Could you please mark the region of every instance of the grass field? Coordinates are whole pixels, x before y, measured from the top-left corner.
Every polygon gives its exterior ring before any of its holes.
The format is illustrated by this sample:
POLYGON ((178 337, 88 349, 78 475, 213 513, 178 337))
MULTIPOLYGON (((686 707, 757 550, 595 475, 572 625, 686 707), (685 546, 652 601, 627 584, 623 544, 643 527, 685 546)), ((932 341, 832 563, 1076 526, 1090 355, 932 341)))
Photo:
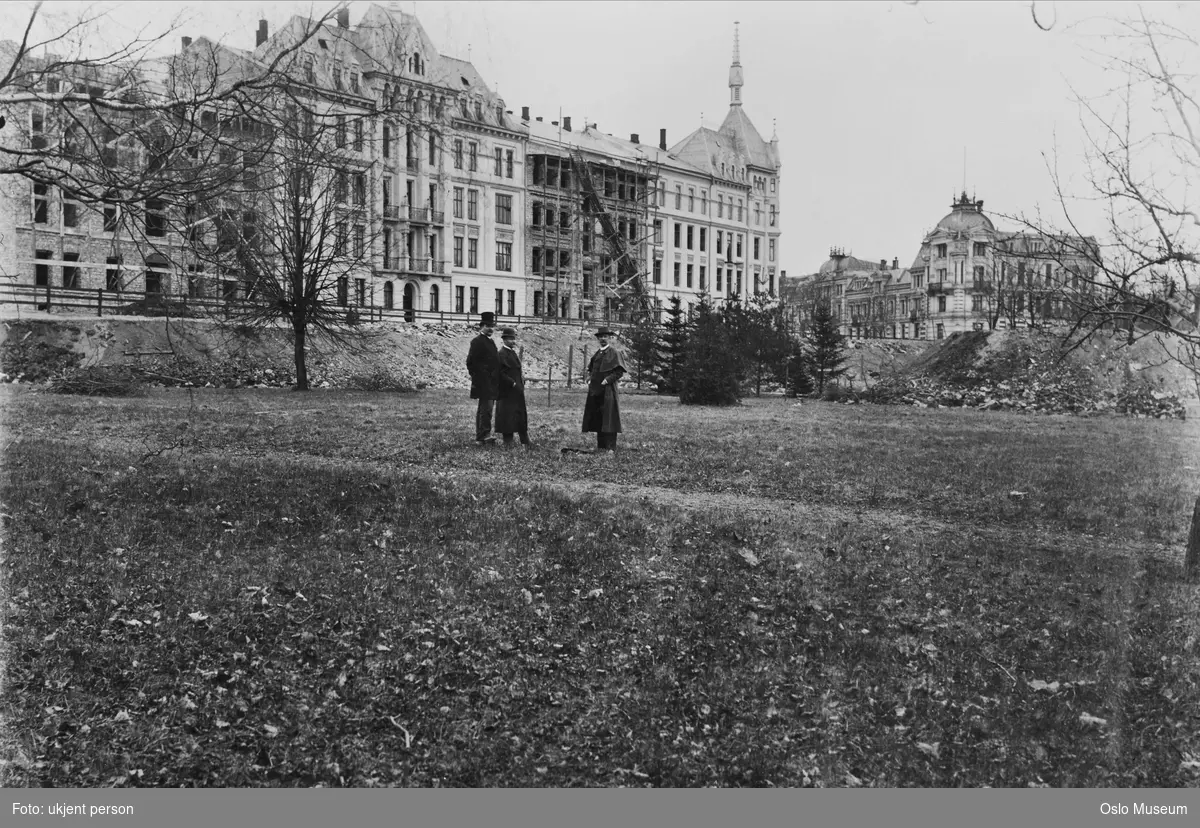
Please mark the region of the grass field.
POLYGON ((682 408, 674 399, 626 394, 617 456, 561 456, 558 447, 592 445, 579 431, 579 392, 529 393, 536 452, 477 449, 471 442, 473 404, 462 391, 411 395, 261 390, 154 391, 142 398, 85 400, 4 387, 5 715, 12 740, 5 784, 64 786, 594 786, 1182 786, 1200 783, 1200 615, 1196 588, 1182 583, 1181 552, 1200 479, 1200 429, 1188 423, 814 404, 767 397, 729 410, 682 408))

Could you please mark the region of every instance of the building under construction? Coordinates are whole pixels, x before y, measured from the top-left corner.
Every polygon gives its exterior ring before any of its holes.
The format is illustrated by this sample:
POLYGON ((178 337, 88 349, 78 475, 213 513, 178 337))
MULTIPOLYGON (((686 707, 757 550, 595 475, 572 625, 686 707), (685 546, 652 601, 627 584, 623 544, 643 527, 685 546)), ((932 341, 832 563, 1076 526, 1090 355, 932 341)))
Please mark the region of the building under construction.
POLYGON ((600 132, 594 123, 573 131, 570 116, 549 122, 530 118, 526 108, 521 118, 530 131, 526 154, 528 312, 536 316, 630 322, 652 307, 651 254, 658 212, 659 149, 643 146, 634 134, 628 142, 600 132))

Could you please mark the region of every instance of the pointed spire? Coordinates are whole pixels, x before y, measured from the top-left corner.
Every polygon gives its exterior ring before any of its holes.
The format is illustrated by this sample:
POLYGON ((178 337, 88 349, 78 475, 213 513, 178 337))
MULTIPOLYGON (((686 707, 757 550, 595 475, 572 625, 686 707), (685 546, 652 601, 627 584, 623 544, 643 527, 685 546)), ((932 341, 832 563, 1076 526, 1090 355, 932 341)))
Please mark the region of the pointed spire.
POLYGON ((729 85, 731 93, 730 105, 740 107, 742 103, 741 98, 741 88, 743 84, 743 76, 740 61, 740 48, 738 27, 739 23, 735 20, 735 33, 733 57, 729 75, 729 85))

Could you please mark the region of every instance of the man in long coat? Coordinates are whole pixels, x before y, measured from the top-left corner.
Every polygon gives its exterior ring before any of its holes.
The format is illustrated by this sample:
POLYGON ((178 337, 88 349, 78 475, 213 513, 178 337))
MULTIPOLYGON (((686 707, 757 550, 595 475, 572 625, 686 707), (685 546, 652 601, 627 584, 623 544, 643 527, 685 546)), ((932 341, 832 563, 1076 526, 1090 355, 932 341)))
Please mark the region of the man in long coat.
POLYGON ((519 435, 520 443, 528 449, 533 447, 528 435, 528 418, 524 390, 524 382, 520 357, 514 348, 516 341, 516 331, 512 328, 502 328, 501 333, 502 345, 499 351, 500 372, 499 381, 499 393, 495 409, 495 431, 502 434, 505 448, 512 448, 514 444, 514 433, 519 435))
POLYGON ((494 403, 499 394, 499 380, 500 366, 497 348, 491 338, 495 325, 494 312, 483 312, 481 316, 478 335, 471 340, 466 363, 471 379, 470 398, 478 400, 476 419, 476 443, 482 446, 496 443, 492 433, 492 419, 494 403))
POLYGON ((616 448, 617 435, 621 430, 617 388, 617 383, 626 370, 621 352, 610 344, 614 333, 606 327, 601 327, 596 334, 600 347, 588 362, 589 381, 583 419, 582 432, 597 432, 597 450, 612 450, 616 448))

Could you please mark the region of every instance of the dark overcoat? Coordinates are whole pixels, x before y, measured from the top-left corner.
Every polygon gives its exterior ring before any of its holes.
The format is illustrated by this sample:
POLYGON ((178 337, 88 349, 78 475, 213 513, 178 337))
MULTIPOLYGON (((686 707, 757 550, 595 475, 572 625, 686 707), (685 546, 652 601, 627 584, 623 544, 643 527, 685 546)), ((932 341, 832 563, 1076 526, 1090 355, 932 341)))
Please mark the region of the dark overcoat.
POLYGON ((491 338, 481 333, 471 340, 466 363, 471 379, 470 399, 496 399, 499 392, 499 372, 500 366, 496 344, 491 338))
POLYGON ((582 432, 594 432, 617 433, 622 431, 619 411, 617 382, 626 371, 622 353, 612 346, 599 350, 589 359, 588 370, 589 377, 588 394, 585 404, 582 432), (603 383, 605 379, 609 380, 608 384, 603 383))
POLYGON ((517 353, 512 348, 502 347, 499 350, 499 394, 496 401, 494 431, 501 434, 524 433, 528 431, 528 421, 521 361, 517 353))

